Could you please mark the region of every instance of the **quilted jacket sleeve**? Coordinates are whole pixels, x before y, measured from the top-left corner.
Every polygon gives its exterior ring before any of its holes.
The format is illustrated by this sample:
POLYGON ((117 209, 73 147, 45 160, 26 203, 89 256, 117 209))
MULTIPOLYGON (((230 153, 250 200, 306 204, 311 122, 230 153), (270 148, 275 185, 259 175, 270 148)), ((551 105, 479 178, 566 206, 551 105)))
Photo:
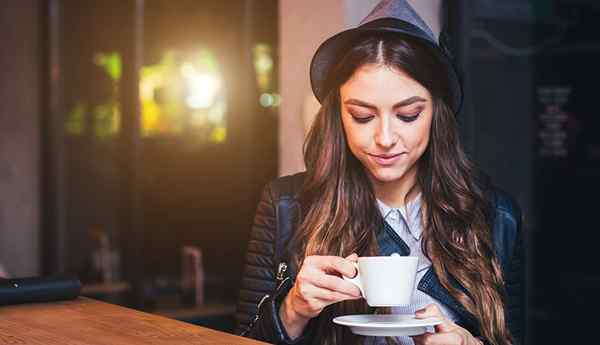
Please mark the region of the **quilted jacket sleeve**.
POLYGON ((277 191, 273 191, 273 184, 269 184, 263 191, 254 220, 249 240, 236 315, 236 334, 276 344, 302 344, 306 338, 301 337, 292 341, 287 334, 279 318, 279 306, 291 287, 291 282, 288 278, 278 285, 275 275, 275 244, 277 240, 277 225, 276 214, 278 195, 277 191))
POLYGON ((275 212, 275 206, 273 200, 270 186, 267 186, 263 191, 258 205, 250 235, 246 254, 244 272, 242 277, 236 316, 237 327, 236 333, 241 334, 248 329, 254 318, 257 313, 257 308, 259 303, 262 299, 271 295, 276 288, 276 286, 273 257, 274 253, 276 225, 275 212))

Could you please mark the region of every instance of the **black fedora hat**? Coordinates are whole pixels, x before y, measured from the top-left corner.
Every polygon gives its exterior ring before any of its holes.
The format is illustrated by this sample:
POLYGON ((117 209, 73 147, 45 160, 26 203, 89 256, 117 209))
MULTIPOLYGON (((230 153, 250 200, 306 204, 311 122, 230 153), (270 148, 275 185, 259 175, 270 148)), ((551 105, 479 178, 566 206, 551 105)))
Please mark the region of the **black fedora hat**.
POLYGON ((438 40, 429 27, 413 8, 404 0, 382 0, 361 22, 358 26, 341 32, 329 38, 320 45, 313 57, 310 68, 310 76, 312 91, 321 103, 328 91, 325 84, 329 70, 333 68, 340 55, 352 42, 368 33, 390 32, 408 36, 432 48, 432 52, 447 72, 451 97, 449 105, 457 115, 461 107, 463 95, 459 74, 453 63, 448 47, 443 39, 438 40))

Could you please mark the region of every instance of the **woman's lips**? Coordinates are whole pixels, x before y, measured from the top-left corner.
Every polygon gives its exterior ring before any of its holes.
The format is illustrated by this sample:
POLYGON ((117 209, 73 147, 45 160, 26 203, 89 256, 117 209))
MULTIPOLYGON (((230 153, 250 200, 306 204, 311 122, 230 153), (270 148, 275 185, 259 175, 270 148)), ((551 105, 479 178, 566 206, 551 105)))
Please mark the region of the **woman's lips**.
POLYGON ((400 159, 404 153, 400 153, 396 154, 386 154, 382 155, 370 154, 368 155, 379 165, 384 166, 388 166, 393 165, 396 161, 400 159))

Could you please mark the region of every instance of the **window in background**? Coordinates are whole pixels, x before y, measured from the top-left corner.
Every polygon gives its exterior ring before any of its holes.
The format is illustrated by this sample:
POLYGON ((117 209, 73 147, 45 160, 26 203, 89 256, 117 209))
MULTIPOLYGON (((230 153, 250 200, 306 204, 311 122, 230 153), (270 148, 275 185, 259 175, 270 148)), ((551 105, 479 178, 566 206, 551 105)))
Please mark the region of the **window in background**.
POLYGON ((226 116, 227 106, 224 82, 217 59, 209 48, 202 48, 188 56, 176 51, 167 51, 163 56, 158 64, 143 66, 140 75, 140 99, 142 107, 141 130, 143 136, 175 135, 186 132, 192 134, 195 141, 201 143, 206 142, 219 143, 226 140, 226 116))
MULTIPOLYGON (((50 0, 48 13, 49 115, 45 120, 44 153, 45 273, 67 273, 76 275, 83 281, 85 294, 153 312, 191 307, 182 288, 182 255, 187 247, 201 253, 205 285, 200 300, 221 306, 214 328, 229 329, 250 226, 262 187, 277 174, 277 114, 280 101, 277 82, 277 0, 177 0, 106 0, 100 1, 50 0)), ((210 320, 191 320, 206 325, 210 320)))
POLYGON ((74 100, 74 103, 66 115, 65 120, 65 133, 72 136, 83 135, 88 130, 92 130, 95 136, 99 138, 107 138, 115 136, 119 132, 121 117, 121 108, 119 100, 119 86, 121 78, 122 68, 122 60, 121 55, 117 52, 97 52, 89 62, 89 68, 100 70, 99 79, 101 79, 94 84, 98 86, 99 95, 94 102, 90 97, 81 96, 80 100, 74 100))

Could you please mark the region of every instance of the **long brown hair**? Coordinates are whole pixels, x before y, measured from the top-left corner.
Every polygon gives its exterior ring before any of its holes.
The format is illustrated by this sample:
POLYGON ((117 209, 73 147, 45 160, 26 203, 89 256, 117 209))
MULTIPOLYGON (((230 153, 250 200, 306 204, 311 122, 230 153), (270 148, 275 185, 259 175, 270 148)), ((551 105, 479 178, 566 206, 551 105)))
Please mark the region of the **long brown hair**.
MULTIPOLYGON (((441 284, 476 320, 482 335, 494 344, 512 344, 512 338, 505 322, 504 303, 504 283, 501 270, 494 253, 490 232, 490 204, 485 196, 483 179, 468 159, 459 142, 455 117, 448 105, 449 92, 443 68, 432 55, 431 48, 408 38, 387 34, 372 34, 348 48, 328 76, 327 83, 329 93, 325 98, 305 142, 304 157, 307 170, 304 184, 299 197, 303 217, 293 241, 296 247, 294 262, 299 268, 306 255, 335 255, 344 257, 354 252, 362 256, 378 255, 376 233, 384 221, 377 207, 373 188, 365 170, 348 148, 341 120, 339 89, 361 65, 372 63, 384 65, 403 71, 429 90, 434 104, 429 146, 419 160, 417 182, 422 191, 424 209, 422 247, 424 254, 428 257, 441 284), (467 293, 452 282, 457 282, 467 293)), ((325 308, 319 317, 317 335, 324 344, 358 344, 361 338, 350 334, 346 328, 331 327, 330 318, 343 314, 373 312, 363 300, 341 302, 325 308)))

